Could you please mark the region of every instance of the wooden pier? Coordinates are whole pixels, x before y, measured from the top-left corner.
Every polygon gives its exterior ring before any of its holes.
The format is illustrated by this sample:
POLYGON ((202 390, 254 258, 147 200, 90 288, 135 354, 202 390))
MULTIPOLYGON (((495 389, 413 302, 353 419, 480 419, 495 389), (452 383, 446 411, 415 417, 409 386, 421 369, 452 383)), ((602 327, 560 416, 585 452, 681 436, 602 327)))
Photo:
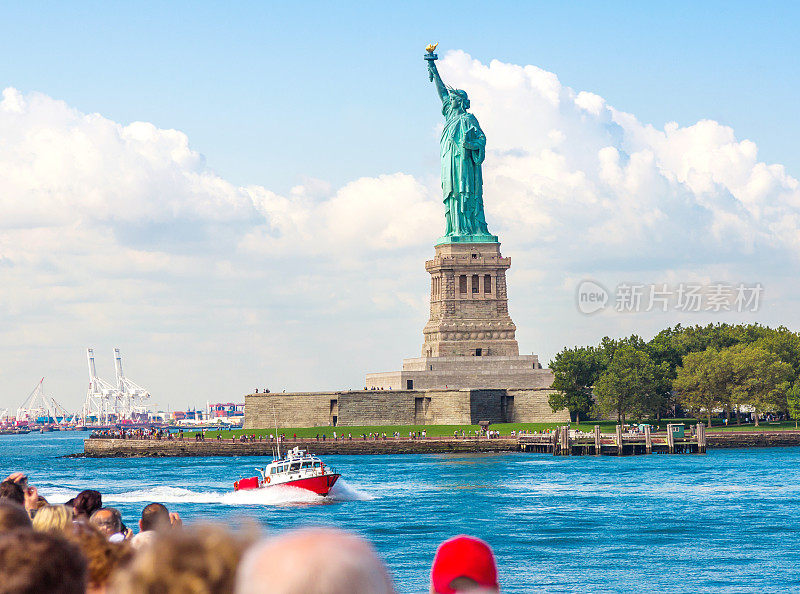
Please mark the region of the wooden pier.
POLYGON ((622 425, 617 425, 615 433, 601 433, 599 425, 595 425, 593 433, 589 433, 572 430, 567 426, 562 426, 551 433, 523 436, 519 437, 520 449, 526 452, 549 453, 566 456, 573 455, 632 455, 658 453, 676 454, 681 453, 706 453, 706 429, 703 423, 698 423, 691 435, 684 435, 683 425, 667 425, 666 432, 652 432, 649 425, 644 426, 642 431, 624 432, 622 425))

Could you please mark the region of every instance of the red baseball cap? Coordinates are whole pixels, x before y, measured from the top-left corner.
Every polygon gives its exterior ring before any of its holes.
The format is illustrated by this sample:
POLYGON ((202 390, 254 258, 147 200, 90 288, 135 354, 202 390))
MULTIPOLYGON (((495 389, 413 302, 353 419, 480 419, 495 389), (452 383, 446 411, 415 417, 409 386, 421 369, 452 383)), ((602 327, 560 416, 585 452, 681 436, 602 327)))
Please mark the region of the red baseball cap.
POLYGON ((499 588, 496 565, 492 551, 488 544, 482 540, 471 536, 460 535, 444 541, 438 548, 433 563, 431 573, 431 581, 436 594, 453 594, 457 592, 449 586, 454 579, 461 577, 470 578, 482 587, 491 588, 499 588))

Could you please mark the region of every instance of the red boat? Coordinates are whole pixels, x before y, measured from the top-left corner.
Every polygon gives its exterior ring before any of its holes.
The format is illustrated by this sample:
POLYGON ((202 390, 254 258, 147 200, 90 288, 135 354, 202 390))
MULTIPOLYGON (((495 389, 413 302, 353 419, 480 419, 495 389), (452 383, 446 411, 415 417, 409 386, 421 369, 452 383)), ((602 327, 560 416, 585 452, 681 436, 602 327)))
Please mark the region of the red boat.
POLYGON ((311 491, 322 496, 327 496, 340 476, 329 468, 318 458, 297 447, 287 452, 285 457, 279 457, 267 466, 263 468, 256 468, 260 475, 239 480, 234 483, 234 491, 248 490, 273 487, 278 485, 295 487, 311 491))

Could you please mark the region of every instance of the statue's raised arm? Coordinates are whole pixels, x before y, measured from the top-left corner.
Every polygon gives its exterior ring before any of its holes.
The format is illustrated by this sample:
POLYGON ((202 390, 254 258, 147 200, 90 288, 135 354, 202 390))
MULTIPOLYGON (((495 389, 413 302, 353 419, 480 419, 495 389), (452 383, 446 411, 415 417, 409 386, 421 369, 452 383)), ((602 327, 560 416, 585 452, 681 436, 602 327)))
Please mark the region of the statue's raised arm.
POLYGON ((443 103, 448 100, 448 91, 439 74, 434 61, 430 60, 428 62, 429 74, 430 80, 434 82, 438 93, 443 103))
POLYGON ((438 57, 434 52, 439 43, 431 44, 426 47, 427 54, 424 56, 427 62, 429 74, 429 80, 434 82, 438 93, 443 103, 448 100, 448 92, 438 72, 435 61, 438 57))

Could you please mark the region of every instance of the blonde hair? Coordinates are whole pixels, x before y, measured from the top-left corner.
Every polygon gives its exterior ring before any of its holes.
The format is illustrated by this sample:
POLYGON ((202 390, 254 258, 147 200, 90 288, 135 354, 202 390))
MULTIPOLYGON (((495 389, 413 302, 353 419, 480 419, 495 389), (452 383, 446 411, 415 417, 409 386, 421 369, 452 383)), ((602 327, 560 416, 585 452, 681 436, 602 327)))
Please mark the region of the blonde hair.
POLYGON ((155 533, 152 542, 138 550, 131 563, 114 574, 109 592, 135 594, 228 594, 233 592, 236 571, 242 555, 255 539, 256 534, 246 531, 234 532, 221 525, 202 525, 179 530, 173 530, 155 533))
POLYGON ((62 505, 45 505, 36 512, 32 523, 34 531, 63 535, 72 522, 72 510, 66 506, 62 505))

